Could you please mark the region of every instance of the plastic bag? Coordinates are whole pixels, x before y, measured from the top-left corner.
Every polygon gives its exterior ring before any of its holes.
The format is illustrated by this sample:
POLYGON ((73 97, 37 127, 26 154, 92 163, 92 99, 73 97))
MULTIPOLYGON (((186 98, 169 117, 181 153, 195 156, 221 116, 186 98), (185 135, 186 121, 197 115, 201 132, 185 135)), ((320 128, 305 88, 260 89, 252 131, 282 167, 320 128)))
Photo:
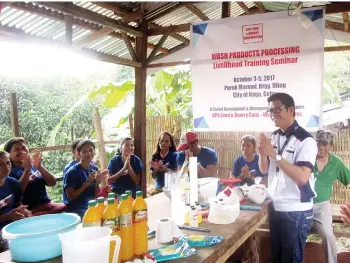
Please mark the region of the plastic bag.
POLYGON ((195 247, 208 247, 222 242, 224 238, 222 237, 224 236, 213 236, 195 235, 187 235, 189 236, 185 236, 185 238, 190 246, 195 247))
POLYGON ((151 250, 147 253, 158 262, 164 262, 162 261, 172 260, 189 257, 197 253, 195 249, 188 244, 187 240, 183 237, 181 237, 177 242, 177 243, 173 245, 163 246, 157 249, 155 249, 151 250))

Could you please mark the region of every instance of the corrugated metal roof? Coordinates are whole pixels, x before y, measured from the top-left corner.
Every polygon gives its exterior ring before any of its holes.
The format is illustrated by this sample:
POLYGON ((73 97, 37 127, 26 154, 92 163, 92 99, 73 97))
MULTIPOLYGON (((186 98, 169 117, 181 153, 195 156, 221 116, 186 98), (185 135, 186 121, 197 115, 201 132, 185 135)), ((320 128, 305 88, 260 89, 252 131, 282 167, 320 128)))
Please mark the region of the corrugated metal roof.
MULTIPOLYGON (((64 14, 58 11, 56 13, 60 18, 53 18, 31 13, 27 11, 20 10, 12 6, 7 6, 1 11, 0 18, 1 25, 20 29, 29 34, 47 39, 51 39, 60 42, 64 42, 65 34, 65 22, 61 21, 64 14)), ((132 59, 123 40, 107 35, 89 44, 86 48, 102 53, 126 59, 132 59)), ((184 6, 183 6, 152 22, 158 25, 165 26, 176 25, 195 22, 199 22, 201 20, 184 6)), ((212 20, 221 18, 221 1, 214 1, 212 2, 199 2, 193 4, 212 20)), ((81 2, 73 2, 75 5, 86 9, 115 20, 119 20, 121 18, 112 11, 97 5, 91 2, 79 1, 81 2)), ((92 22, 88 28, 75 25, 73 27, 73 43, 101 27, 102 26, 92 22)), ((167 9, 177 4, 177 2, 154 2, 146 2, 147 15, 153 12, 158 8, 167 9)), ((289 2, 263 2, 266 9, 272 11, 288 10, 289 2)), ((131 12, 139 7, 141 3, 135 2, 118 2, 118 5, 122 7, 125 11, 131 12)), ((172 37, 168 37, 164 43, 162 48, 171 49, 183 43, 172 37)), ((238 16, 245 14, 243 9, 235 2, 231 2, 231 17, 238 16)), ((327 20, 343 23, 342 14, 333 14, 325 16, 327 20)), ((323 5, 328 2, 303 2, 304 7, 323 5)), ((156 45, 162 36, 149 36, 148 42, 156 45)), ((44 10, 53 10, 34 3, 27 3, 36 8, 44 8, 44 10)), ((188 39, 190 38, 190 32, 182 32, 178 34, 188 39)), ((250 8, 255 6, 254 2, 245 2, 246 6, 250 8)), ((136 23, 132 22, 128 25, 136 26, 136 23)), ((148 49, 149 55, 152 49, 148 49)), ((86 19, 81 20, 86 22, 86 19)))

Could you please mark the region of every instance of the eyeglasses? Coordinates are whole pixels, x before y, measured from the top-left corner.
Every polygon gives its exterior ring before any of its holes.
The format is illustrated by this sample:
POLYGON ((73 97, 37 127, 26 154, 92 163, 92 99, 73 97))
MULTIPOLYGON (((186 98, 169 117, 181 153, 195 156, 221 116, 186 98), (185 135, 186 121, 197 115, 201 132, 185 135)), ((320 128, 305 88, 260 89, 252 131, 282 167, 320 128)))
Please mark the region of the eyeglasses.
POLYGON ((279 114, 282 110, 288 108, 285 106, 280 107, 270 108, 271 109, 267 110, 267 113, 271 114, 275 113, 273 114, 279 114))

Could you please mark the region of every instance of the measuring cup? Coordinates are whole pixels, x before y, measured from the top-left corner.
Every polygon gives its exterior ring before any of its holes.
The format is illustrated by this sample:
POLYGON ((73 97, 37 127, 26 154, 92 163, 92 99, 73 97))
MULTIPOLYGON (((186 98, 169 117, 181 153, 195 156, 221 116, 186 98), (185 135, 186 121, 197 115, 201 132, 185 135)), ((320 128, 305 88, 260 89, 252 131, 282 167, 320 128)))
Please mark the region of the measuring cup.
POLYGON ((111 240, 116 242, 113 259, 112 263, 116 263, 118 258, 121 241, 120 236, 111 236, 112 230, 106 227, 89 227, 87 228, 82 228, 78 229, 62 234, 58 235, 62 243, 62 253, 63 263, 109 263, 110 244, 111 240))

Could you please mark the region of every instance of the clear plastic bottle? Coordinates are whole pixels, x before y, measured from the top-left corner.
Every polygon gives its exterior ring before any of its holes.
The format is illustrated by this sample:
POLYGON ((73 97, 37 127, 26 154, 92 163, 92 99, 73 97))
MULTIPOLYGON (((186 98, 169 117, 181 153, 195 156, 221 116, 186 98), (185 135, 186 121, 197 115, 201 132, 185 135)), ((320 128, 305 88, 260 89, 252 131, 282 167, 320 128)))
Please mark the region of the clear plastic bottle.
POLYGON ((198 214, 198 224, 201 224, 203 220, 202 213, 202 208, 200 204, 198 203, 200 202, 195 202, 196 207, 198 214))

